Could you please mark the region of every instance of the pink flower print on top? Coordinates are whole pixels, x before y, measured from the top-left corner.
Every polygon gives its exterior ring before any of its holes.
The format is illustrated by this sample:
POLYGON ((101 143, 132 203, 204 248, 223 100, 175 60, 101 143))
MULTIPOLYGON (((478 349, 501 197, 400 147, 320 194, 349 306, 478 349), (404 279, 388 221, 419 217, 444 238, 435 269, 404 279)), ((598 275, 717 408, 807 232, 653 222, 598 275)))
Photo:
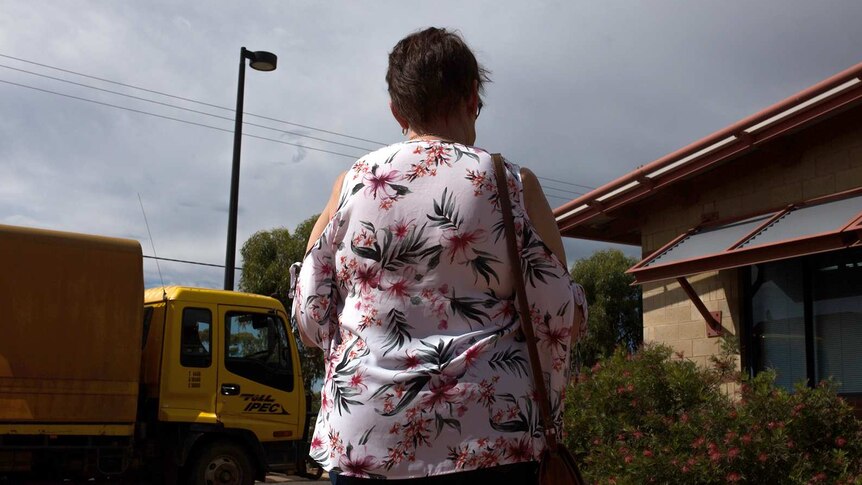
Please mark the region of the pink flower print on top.
POLYGON ((485 230, 477 229, 470 231, 460 231, 456 229, 446 230, 441 243, 446 250, 446 254, 449 258, 450 262, 460 263, 464 264, 477 258, 473 247, 486 240, 485 230))
POLYGON ((389 229, 396 239, 403 239, 408 235, 411 230, 415 228, 415 219, 407 220, 405 218, 401 218, 395 222, 395 224, 391 225, 389 229))
POLYGON ((370 455, 356 456, 356 451, 352 449, 346 455, 341 457, 339 464, 342 470, 342 473, 348 476, 362 477, 369 478, 372 470, 378 466, 376 457, 370 455))
MULTIPOLYGON (((326 470, 339 470, 347 476, 398 479, 535 460, 546 447, 541 437, 531 435, 537 407, 529 375, 529 362, 514 301, 506 243, 499 230, 501 219, 493 162, 486 151, 446 141, 411 141, 383 148, 363 157, 349 171, 335 212, 298 273, 293 315, 297 326, 324 351, 325 373, 321 394, 322 403, 309 453, 326 470)), ((533 323, 540 340, 540 354, 557 423, 561 421, 570 364, 568 348, 575 307, 585 301, 567 272, 536 233, 524 208, 518 166, 506 163, 506 187, 510 192, 523 266, 533 323)), ((631 389, 622 387, 624 401, 631 401, 631 389)), ((736 451, 722 452, 722 459, 732 457, 736 451)), ((629 451, 624 456, 645 459, 629 451)))
POLYGON ((400 174, 397 170, 392 170, 386 171, 374 167, 371 174, 366 174, 363 180, 365 187, 365 193, 375 199, 379 196, 384 199, 391 198, 398 194, 391 188, 391 184, 399 180, 400 174))

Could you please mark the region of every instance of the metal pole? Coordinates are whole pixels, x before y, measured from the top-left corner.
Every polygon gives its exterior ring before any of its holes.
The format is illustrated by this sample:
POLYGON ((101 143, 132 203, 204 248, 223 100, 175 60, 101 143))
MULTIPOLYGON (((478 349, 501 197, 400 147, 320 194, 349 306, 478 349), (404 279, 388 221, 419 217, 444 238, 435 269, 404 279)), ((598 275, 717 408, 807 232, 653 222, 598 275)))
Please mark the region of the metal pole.
POLYGON ((225 266, 224 289, 229 291, 234 289, 235 260, 238 204, 238 190, 240 170, 240 162, 242 127, 245 67, 247 55, 246 47, 242 47, 241 51, 238 82, 234 140, 231 183, 227 243, 225 266))

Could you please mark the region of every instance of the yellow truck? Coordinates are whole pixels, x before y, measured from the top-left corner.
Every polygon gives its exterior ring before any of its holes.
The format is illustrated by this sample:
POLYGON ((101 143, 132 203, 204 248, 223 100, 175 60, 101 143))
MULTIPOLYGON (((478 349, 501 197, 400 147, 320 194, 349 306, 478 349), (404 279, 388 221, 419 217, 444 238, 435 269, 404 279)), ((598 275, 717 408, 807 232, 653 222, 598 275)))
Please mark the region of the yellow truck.
POLYGON ((312 471, 308 463, 309 396, 303 383, 296 344, 284 307, 276 299, 245 293, 183 287, 160 287, 144 291, 141 247, 136 241, 0 225, 0 418, 0 479, 125 477, 152 482, 207 484, 250 484, 270 471, 309 475, 312 471))

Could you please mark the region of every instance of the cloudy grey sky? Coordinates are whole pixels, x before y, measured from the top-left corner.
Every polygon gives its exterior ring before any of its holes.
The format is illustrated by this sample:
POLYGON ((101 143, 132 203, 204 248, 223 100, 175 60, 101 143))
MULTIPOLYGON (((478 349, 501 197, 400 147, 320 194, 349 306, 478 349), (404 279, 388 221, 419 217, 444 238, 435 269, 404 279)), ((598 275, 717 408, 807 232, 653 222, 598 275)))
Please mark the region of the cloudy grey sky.
MULTIPOLYGON (((0 223, 135 238, 152 254, 137 196, 141 194, 159 256, 223 264, 232 148, 233 112, 145 92, 32 64, 34 62, 229 108, 235 104, 239 47, 276 52, 280 67, 273 73, 246 72, 246 112, 384 143, 400 141, 400 130, 388 111, 384 77, 388 50, 404 35, 430 25, 458 28, 493 75, 478 128, 477 144, 530 167, 545 180, 551 206, 559 206, 581 189, 569 183, 596 187, 862 61, 862 2, 784 0, 740 1, 457 1, 447 2, 381 1, 156 1, 0 0, 0 201, 0 223), (220 116, 205 116, 29 74, 20 69, 220 116), (220 128, 215 130, 29 89, 23 85, 220 128)), ((243 139, 238 246, 257 230, 294 225, 322 209, 335 176, 364 150, 313 140, 307 135, 370 149, 377 144, 249 116, 245 120, 276 129, 246 126, 244 132, 274 140, 243 139), (315 151, 312 147, 340 153, 348 157, 315 151)), ((221 287, 222 269, 162 262, 165 283, 221 287)), ((570 262, 604 245, 572 240, 566 242, 570 262)), ((159 284, 155 264, 145 261, 146 286, 159 284)), ((639 248, 621 247, 632 256, 639 248)))

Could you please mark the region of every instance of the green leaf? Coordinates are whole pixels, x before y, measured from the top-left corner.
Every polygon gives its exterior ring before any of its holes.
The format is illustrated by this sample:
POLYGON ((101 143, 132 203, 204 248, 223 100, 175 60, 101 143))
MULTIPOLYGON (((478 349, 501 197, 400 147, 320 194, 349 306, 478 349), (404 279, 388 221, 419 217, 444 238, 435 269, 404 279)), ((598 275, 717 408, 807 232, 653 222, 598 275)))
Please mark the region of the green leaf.
POLYGON ((437 253, 429 260, 428 265, 428 269, 432 269, 436 268, 439 264, 442 251, 437 253))
POLYGON ((375 399, 393 387, 394 387, 394 384, 387 384, 382 386, 376 391, 372 394, 371 399, 375 399))
POLYGON ((521 433, 529 431, 529 425, 526 419, 520 419, 518 420, 513 420, 500 423, 497 423, 492 420, 489 421, 493 429, 501 432, 510 433, 521 433))
POLYGON ((496 272, 491 268, 490 263, 501 263, 498 259, 491 254, 486 252, 477 250, 476 253, 478 256, 469 262, 476 278, 480 275, 485 278, 486 284, 490 284, 490 278, 492 275, 499 284, 499 278, 496 272))
POLYGON ((389 188, 390 186, 395 191, 398 196, 402 196, 411 192, 408 187, 401 185, 393 184, 389 184, 389 188))
POLYGON ((440 414, 435 412, 435 413, 436 434, 435 439, 437 439, 441 433, 444 426, 444 419, 440 414))
POLYGON ((435 346, 423 341, 420 343, 428 349, 419 349, 418 354, 420 361, 424 363, 433 365, 440 369, 445 368, 451 361, 454 355, 453 342, 452 340, 445 341, 441 338, 435 346))
POLYGON ((454 197, 452 194, 448 194, 448 188, 444 188, 440 201, 434 200, 433 203, 434 215, 428 214, 428 219, 432 221, 432 226, 444 229, 456 229, 461 225, 462 220, 456 208, 454 197))
POLYGON ((505 223, 501 220, 497 223, 492 226, 492 233, 494 236, 494 241, 497 242, 504 236, 505 228, 505 223))
POLYGON ((358 443, 359 445, 363 445, 364 446, 367 442, 369 438, 370 434, 376 426, 376 425, 368 429, 361 437, 358 443))
POLYGON ((392 154, 383 162, 386 164, 391 164, 391 163, 396 155, 400 152, 400 150, 396 150, 392 152, 392 154))
POLYGON ((451 308, 454 314, 462 316, 471 321, 483 326, 489 318, 488 314, 479 308, 483 306, 483 300, 467 297, 458 298, 453 296, 449 299, 451 308))
POLYGON ((459 149, 457 145, 453 147, 457 155, 456 161, 460 160, 463 156, 467 156, 477 162, 479 162, 479 156, 476 154, 469 151, 463 151, 459 149))
POLYGON ((353 187, 351 191, 351 195, 354 195, 360 190, 364 187, 364 183, 360 182, 361 183, 358 183, 353 187))
POLYGON ((404 393, 400 402, 395 407, 393 410, 387 413, 380 413, 384 416, 394 416, 398 414, 412 403, 418 394, 430 380, 431 376, 427 374, 423 374, 413 378, 407 382, 408 389, 404 393))
POLYGON ((396 309, 391 309, 387 315, 387 333, 384 342, 384 356, 396 348, 400 349, 405 343, 405 341, 412 341, 412 337, 408 330, 414 328, 408 324, 404 313, 396 309))
POLYGON ((500 370, 520 376, 524 376, 528 375, 527 368, 527 360, 520 355, 520 349, 511 348, 504 351, 495 353, 488 362, 489 366, 495 370, 500 370))
POLYGON ((379 247, 376 243, 374 247, 359 247, 351 242, 351 249, 353 253, 361 257, 379 262, 381 258, 379 247))
POLYGON ((405 266, 417 264, 419 259, 423 257, 428 252, 428 248, 424 247, 428 244, 428 239, 424 237, 426 225, 423 225, 420 229, 413 228, 406 237, 391 246, 385 246, 384 252, 385 256, 381 263, 386 270, 392 271, 396 271, 405 266))
POLYGON ((449 419, 445 418, 441 415, 435 411, 436 434, 435 439, 439 437, 442 432, 444 426, 448 426, 456 430, 461 434, 461 427, 460 422, 456 419, 449 419))
POLYGON ((452 418, 450 419, 444 419, 444 423, 448 426, 452 427, 452 428, 457 430, 460 434, 462 431, 460 423, 460 421, 456 419, 452 418))
POLYGON ((558 310, 556 313, 556 316, 562 316, 566 313, 571 302, 567 300, 558 310))
POLYGON ((442 245, 438 245, 432 246, 425 249, 420 253, 420 257, 424 259, 425 258, 431 257, 428 262, 428 268, 431 269, 435 268, 439 264, 440 256, 442 253, 443 249, 442 245))

